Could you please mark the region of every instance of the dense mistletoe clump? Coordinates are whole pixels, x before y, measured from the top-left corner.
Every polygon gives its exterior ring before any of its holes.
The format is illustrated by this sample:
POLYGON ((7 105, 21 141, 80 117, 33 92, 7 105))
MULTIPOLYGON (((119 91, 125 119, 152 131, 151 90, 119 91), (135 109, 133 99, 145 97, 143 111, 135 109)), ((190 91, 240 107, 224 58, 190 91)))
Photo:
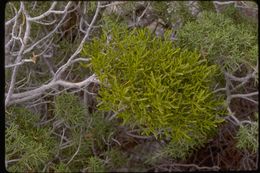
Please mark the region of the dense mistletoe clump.
POLYGON ((110 31, 111 38, 107 40, 107 35, 103 34, 100 39, 95 39, 90 43, 85 45, 82 54, 91 58, 92 69, 97 75, 101 81, 100 96, 100 102, 98 106, 100 110, 111 110, 117 114, 116 117, 123 119, 123 124, 127 124, 134 128, 140 128, 145 135, 152 134, 158 136, 166 135, 174 141, 178 141, 185 138, 191 141, 202 134, 205 136, 214 130, 221 119, 217 116, 221 114, 220 104, 223 105, 223 100, 215 96, 210 89, 212 77, 217 73, 217 67, 214 65, 208 65, 207 60, 202 58, 198 53, 174 48, 170 39, 170 32, 165 32, 165 38, 160 38, 154 37, 147 29, 136 29, 132 31, 123 30, 118 27, 110 31))

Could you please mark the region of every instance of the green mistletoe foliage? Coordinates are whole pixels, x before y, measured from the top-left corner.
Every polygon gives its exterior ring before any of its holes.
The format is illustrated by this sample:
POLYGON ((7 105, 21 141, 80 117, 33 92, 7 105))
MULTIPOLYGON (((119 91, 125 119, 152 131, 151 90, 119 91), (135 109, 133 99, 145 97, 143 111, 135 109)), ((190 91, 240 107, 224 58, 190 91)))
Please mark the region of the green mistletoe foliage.
POLYGON ((157 137, 169 137, 176 142, 184 138, 193 141, 194 137, 202 135, 206 136, 213 131, 222 120, 217 116, 221 114, 221 107, 223 100, 212 93, 210 86, 212 78, 217 71, 216 65, 208 65, 207 60, 202 58, 198 53, 174 48, 170 36, 170 32, 166 32, 165 38, 160 38, 154 37, 147 29, 136 29, 132 31, 113 28, 111 31, 110 38, 104 33, 99 39, 95 39, 90 43, 85 45, 82 54, 91 58, 91 68, 97 75, 101 82, 100 94, 99 98, 100 102, 98 106, 100 110, 113 111, 117 117, 123 120, 123 124, 126 124, 133 128, 140 128, 145 135, 153 134, 157 137))
POLYGON ((254 32, 245 25, 243 24, 235 24, 233 20, 229 18, 224 15, 211 12, 202 12, 199 17, 197 21, 188 22, 178 31, 177 36, 177 44, 189 49, 192 50, 196 49, 212 63, 217 63, 224 67, 230 71, 235 71, 242 63, 244 64, 251 65, 256 64, 257 56, 257 30, 254 32))

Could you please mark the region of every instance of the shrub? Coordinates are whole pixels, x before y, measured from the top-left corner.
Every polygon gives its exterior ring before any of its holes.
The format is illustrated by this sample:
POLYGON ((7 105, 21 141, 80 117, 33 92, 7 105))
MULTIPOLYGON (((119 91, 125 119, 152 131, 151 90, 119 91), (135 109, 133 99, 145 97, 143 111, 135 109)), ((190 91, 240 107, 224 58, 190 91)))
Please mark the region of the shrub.
POLYGON ((34 114, 28 110, 24 108, 16 107, 12 107, 7 110, 11 113, 7 117, 6 122, 7 126, 5 135, 6 151, 5 149, 6 155, 6 161, 10 162, 7 167, 8 170, 12 172, 34 171, 43 169, 44 165, 50 158, 54 156, 55 145, 56 141, 53 137, 50 136, 51 132, 51 129, 47 127, 37 127, 36 124, 39 120, 39 116, 34 114))
MULTIPOLYGON (((92 155, 92 147, 94 145, 98 153, 105 151, 105 145, 104 138, 107 142, 111 138, 115 130, 114 126, 112 125, 113 121, 107 121, 101 112, 96 112, 87 117, 84 112, 85 108, 80 102, 78 98, 72 94, 68 93, 64 93, 55 97, 55 108, 54 110, 57 121, 63 120, 64 123, 61 126, 54 128, 53 123, 49 123, 46 125, 37 125, 41 119, 40 115, 32 113, 30 110, 20 107, 9 107, 7 111, 5 140, 6 138, 6 153, 7 169, 12 172, 19 172, 30 171, 37 172, 41 171, 45 168, 46 171, 65 172, 78 172, 88 164, 89 164, 91 170, 102 170, 104 165, 99 165, 99 161, 96 158, 88 160, 92 155), (71 128, 67 128, 64 135, 67 140, 71 141, 65 148, 61 147, 61 139, 54 136, 52 132, 62 135, 62 130, 69 126, 71 128), (77 150, 77 153, 73 159, 68 163, 77 150)), ((116 156, 112 155, 114 160, 116 156)))
MULTIPOLYGON (((65 168, 61 162, 60 165, 56 165, 55 169, 68 169, 74 172, 78 171, 87 164, 86 158, 92 154, 91 150, 92 144, 93 146, 93 141, 85 137, 89 132, 89 128, 92 123, 91 121, 88 121, 90 117, 87 117, 85 106, 81 103, 78 97, 68 92, 63 93, 55 97, 55 108, 54 110, 57 121, 63 120, 63 125, 71 128, 67 129, 65 134, 66 138, 72 141, 71 145, 59 151, 60 155, 59 157, 66 163, 68 162, 78 149, 77 154, 69 164, 65 168)), ((56 131, 60 133, 58 128, 56 131)))
MULTIPOLYGON (((78 97, 70 93, 65 92, 60 95, 56 96, 55 101, 55 113, 58 121, 62 119, 65 126, 69 126, 70 128, 66 130, 66 138, 73 141, 71 145, 59 151, 60 157, 66 163, 70 160, 72 155, 78 150, 77 154, 69 164, 67 167, 70 171, 76 172, 83 168, 88 162, 87 158, 92 155, 92 148, 94 147, 97 153, 102 152, 105 148, 106 145, 104 140, 109 141, 115 131, 113 124, 105 119, 102 112, 96 112, 90 115, 86 114, 85 106, 81 103, 78 97)), ((92 160, 91 164, 97 163, 92 160)), ((61 163, 60 169, 63 168, 61 163)), ((57 128, 56 131, 60 131, 57 128)), ((55 164, 55 170, 57 166, 55 164)), ((95 169, 95 167, 92 168, 95 169)))
POLYGON ((72 172, 68 167, 68 166, 63 163, 61 163, 56 165, 55 165, 54 169, 53 167, 54 172, 60 173, 64 172, 62 173, 68 172, 72 172))
POLYGON ((147 158, 147 163, 153 164, 161 160, 169 158, 178 159, 183 159, 183 160, 192 154, 191 150, 195 150, 197 148, 202 146, 207 140, 207 136, 204 136, 206 135, 196 133, 192 138, 192 140, 186 139, 188 138, 183 138, 176 142, 174 141, 170 141, 166 146, 152 154, 152 155, 148 160, 147 158))
POLYGON ((122 167, 126 165, 128 161, 128 159, 125 153, 116 148, 112 148, 112 149, 106 152, 105 155, 109 160, 107 164, 106 163, 106 168, 110 171, 115 171, 117 169, 122 167))
POLYGON ((102 160, 97 157, 90 157, 88 160, 88 172, 104 172, 105 170, 104 163, 103 165, 102 160))
MULTIPOLYGON (((256 18, 252 16, 248 16, 243 12, 250 11, 251 11, 252 15, 254 13, 254 9, 255 7, 251 8, 253 7, 245 8, 247 7, 242 8, 240 7, 236 7, 233 5, 228 5, 227 7, 223 9, 221 13, 227 17, 232 19, 235 24, 240 24, 242 23, 246 25, 247 30, 250 30, 254 32, 257 32, 257 28, 258 26, 256 18)), ((256 5, 253 1, 251 2, 256 5)))
POLYGON ((86 121, 85 108, 79 100, 79 98, 71 94, 65 92, 55 97, 55 115, 59 117, 57 118, 64 120, 64 124, 65 123, 69 126, 73 127, 73 128, 81 126, 83 126, 86 121))
POLYGON ((258 147, 258 122, 252 122, 252 124, 248 125, 243 125, 240 127, 236 137, 237 141, 237 147, 240 149, 244 150, 248 150, 252 152, 253 153, 257 153, 258 147))
POLYGON ((100 149, 104 149, 105 145, 105 144, 104 140, 109 141, 116 131, 116 129, 113 123, 115 122, 111 121, 113 122, 107 120, 100 111, 92 114, 92 118, 90 127, 88 131, 91 136, 90 138, 92 139, 95 144, 96 147, 100 149))
POLYGON ((170 39, 170 33, 166 31, 165 38, 154 38, 148 30, 144 29, 137 29, 130 31, 113 28, 111 33, 112 37, 108 45, 105 34, 102 35, 100 39, 94 39, 91 44, 86 44, 83 50, 82 54, 91 58, 91 68, 97 75, 101 82, 100 95, 98 108, 101 110, 111 111, 118 113, 117 117, 123 120, 123 124, 126 124, 133 128, 141 128, 143 134, 149 135, 150 134, 161 137, 165 135, 171 137, 175 142, 181 139, 186 138, 193 142, 193 138, 199 134, 207 135, 222 121, 217 116, 222 112, 219 106, 223 103, 222 99, 215 96, 211 91, 210 84, 212 78, 217 71, 216 65, 208 65, 207 60, 202 58, 195 52, 191 52, 177 48, 174 48, 170 39))
POLYGON ((195 20, 195 18, 191 13, 188 6, 187 1, 164 1, 153 1, 155 2, 151 2, 152 9, 155 14, 162 19, 169 25, 173 24, 176 26, 173 28, 177 28, 176 23, 177 23, 181 22, 182 24, 188 22, 186 21, 190 21, 195 20))
POLYGON ((188 22, 178 31, 177 35, 178 39, 176 44, 189 49, 190 50, 196 49, 210 61, 210 63, 217 63, 224 66, 227 70, 231 71, 235 71, 242 63, 250 65, 256 64, 257 46, 257 36, 256 32, 253 32, 246 27, 246 25, 240 24, 235 24, 232 19, 227 17, 224 15, 211 12, 202 12, 197 20, 192 22, 188 22))
POLYGON ((199 1, 199 3, 201 11, 205 11, 203 10, 210 11, 215 11, 216 10, 213 2, 211 1, 199 1))

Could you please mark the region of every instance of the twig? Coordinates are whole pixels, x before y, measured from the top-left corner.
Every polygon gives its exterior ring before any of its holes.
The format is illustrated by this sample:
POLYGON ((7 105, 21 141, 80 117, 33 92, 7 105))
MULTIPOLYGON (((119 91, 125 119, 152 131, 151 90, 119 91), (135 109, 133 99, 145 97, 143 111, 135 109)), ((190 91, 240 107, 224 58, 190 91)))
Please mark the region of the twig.
POLYGON ((33 62, 33 60, 31 59, 23 59, 23 60, 15 64, 13 64, 5 65, 5 68, 11 68, 17 66, 19 66, 25 63, 29 62, 33 62))
POLYGON ((150 2, 148 2, 147 6, 140 16, 140 17, 137 18, 137 23, 136 21, 137 25, 138 25, 138 24, 143 16, 144 16, 150 5, 150 2))
POLYGON ((58 24, 56 26, 51 32, 39 40, 24 51, 24 54, 31 51, 36 46, 40 43, 42 42, 54 34, 62 24, 66 18, 68 14, 68 10, 71 4, 71 2, 69 2, 66 6, 64 10, 65 12, 62 18, 58 24))
POLYGON ((7 168, 8 164, 13 162, 17 162, 21 160, 21 158, 17 158, 19 159, 14 159, 6 161, 5 162, 7 168))
POLYGON ((62 133, 61 139, 60 142, 59 146, 60 148, 63 142, 64 137, 66 129, 67 128, 63 128, 62 133))
POLYGON ((234 94, 229 97, 233 98, 242 98, 251 96, 258 95, 258 92, 259 91, 245 94, 234 94))
POLYGON ((22 10, 21 5, 19 10, 17 13, 17 10, 14 5, 10 2, 8 3, 12 6, 13 6, 14 9, 16 14, 13 18, 5 22, 5 26, 7 26, 11 24, 12 22, 16 21, 18 17, 21 13, 22 10))
POLYGON ((226 88, 220 88, 215 90, 214 89, 213 93, 216 93, 220 91, 226 91, 226 88))
POLYGON ((202 169, 209 170, 216 170, 216 171, 220 169, 220 167, 218 166, 214 166, 210 167, 204 166, 201 167, 195 164, 185 164, 173 163, 175 164, 171 164, 175 166, 188 167, 194 167, 198 170, 204 170, 202 169))
POLYGON ((153 136, 141 136, 133 134, 130 133, 126 131, 125 133, 129 136, 140 139, 151 139, 155 137, 153 136))
MULTIPOLYGON (((29 21, 26 20, 26 26, 27 24, 23 39, 19 38, 20 41, 22 45, 21 44, 21 49, 20 47, 19 53, 15 61, 16 64, 20 62, 22 58, 22 53, 24 52, 26 41, 27 43, 28 36, 30 32, 30 26, 29 21)), ((16 78, 16 77, 18 71, 18 67, 20 66, 14 66, 13 72, 11 78, 10 86, 5 100, 5 106, 7 106, 8 105, 11 98, 13 94, 16 78)), ((21 7, 24 12, 24 13, 26 13, 24 8, 24 5, 22 1, 21 3, 21 7)), ((25 14, 25 18, 26 16, 26 14, 25 14)))
POLYGON ((166 166, 177 167, 175 166, 180 167, 194 167, 198 170, 210 170, 214 171, 212 170, 216 171, 220 169, 220 168, 219 166, 215 166, 211 167, 203 166, 201 167, 195 164, 188 164, 176 163, 172 163, 170 164, 162 164, 159 166, 166 166))
POLYGON ((127 107, 128 106, 124 106, 121 108, 111 116, 108 120, 110 121, 115 118, 118 114, 124 111, 127 107))
POLYGON ((229 4, 236 4, 238 2, 234 1, 225 1, 227 2, 219 1, 213 1, 214 4, 224 5, 229 4))
POLYGON ((121 1, 117 2, 115 2, 110 4, 99 6, 102 8, 106 8, 106 7, 119 5, 127 3, 128 2, 123 1, 119 2, 121 1))
POLYGON ((82 127, 80 131, 80 136, 78 148, 77 149, 73 156, 71 158, 66 164, 67 165, 71 162, 78 153, 80 149, 82 137, 82 127))
POLYGON ((252 99, 248 98, 250 96, 258 95, 258 91, 256 92, 245 94, 235 94, 230 96, 231 99, 236 98, 240 98, 245 99, 254 103, 258 105, 258 102, 252 99))
POLYGON ((110 138, 115 142, 120 146, 121 146, 121 143, 117 140, 113 138, 110 138))
POLYGON ((224 74, 229 78, 232 80, 242 82, 246 81, 251 78, 254 78, 257 72, 255 71, 252 73, 251 73, 244 77, 237 77, 233 75, 226 72, 224 74))
POLYGON ((60 85, 66 88, 79 88, 88 86, 89 84, 93 82, 95 83, 99 83, 99 80, 97 80, 95 74, 91 76, 83 81, 76 83, 69 82, 61 80, 56 81, 52 81, 49 83, 40 87, 30 91, 26 91, 21 93, 13 94, 11 99, 13 99, 6 105, 10 105, 15 103, 19 103, 30 100, 37 97, 42 94, 47 90, 51 88, 55 88, 56 86, 60 85))
POLYGON ((96 21, 97 18, 100 10, 100 3, 98 0, 96 11, 94 16, 91 22, 89 27, 88 28, 84 37, 79 45, 77 49, 71 56, 67 62, 59 68, 56 72, 53 80, 57 80, 60 76, 67 68, 67 67, 71 65, 72 61, 81 51, 83 47, 83 45, 86 41, 86 40, 89 36, 90 31, 92 28, 92 27, 96 21))

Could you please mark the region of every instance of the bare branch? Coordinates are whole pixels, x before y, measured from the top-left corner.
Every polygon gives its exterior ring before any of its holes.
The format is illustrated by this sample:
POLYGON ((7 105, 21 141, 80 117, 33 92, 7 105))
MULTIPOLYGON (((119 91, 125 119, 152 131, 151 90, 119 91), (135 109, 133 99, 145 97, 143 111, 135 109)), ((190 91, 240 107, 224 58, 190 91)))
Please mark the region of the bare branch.
POLYGON ((77 49, 72 55, 67 62, 58 69, 54 77, 54 80, 57 80, 60 76, 67 68, 67 67, 71 65, 72 62, 71 62, 81 51, 83 47, 83 45, 86 41, 86 40, 89 36, 90 31, 92 28, 92 27, 96 21, 98 15, 100 10, 100 2, 97 2, 97 6, 95 14, 90 24, 90 25, 87 30, 85 35, 77 49))
POLYGON ((47 84, 33 90, 20 93, 14 94, 12 95, 11 99, 12 99, 10 103, 7 105, 24 102, 35 98, 39 96, 45 92, 47 90, 55 87, 59 85, 64 87, 67 88, 79 88, 88 86, 89 84, 93 82, 95 83, 99 83, 99 81, 96 77, 94 73, 93 75, 83 81, 76 83, 69 82, 61 80, 53 81, 47 84))
POLYGON ((137 24, 138 24, 145 14, 150 6, 150 5, 149 1, 145 9, 142 13, 137 19, 137 24))
POLYGON ((17 13, 17 10, 14 5, 10 2, 8 3, 12 6, 13 6, 14 9, 16 14, 13 18, 8 21, 5 22, 5 26, 7 26, 11 24, 12 22, 16 21, 19 16, 20 15, 22 10, 21 5, 19 10, 17 13))
POLYGON ((253 96, 258 95, 258 92, 259 91, 245 94, 234 94, 229 97, 233 98, 243 98, 253 96))
POLYGON ((56 26, 51 32, 41 39, 39 40, 24 51, 24 54, 30 52, 34 47, 48 38, 50 38, 50 36, 52 36, 62 24, 66 18, 68 14, 68 10, 71 5, 71 2, 69 2, 65 8, 64 10, 65 12, 62 18, 58 24, 56 26))
MULTIPOLYGON (((24 52, 25 46, 26 43, 28 39, 28 35, 30 34, 30 28, 29 24, 30 25, 29 21, 26 20, 26 28, 23 39, 19 38, 20 41, 22 45, 19 51, 19 53, 15 61, 15 63, 19 63, 21 61, 23 52, 24 52)), ((16 78, 17 73, 18 71, 18 67, 20 66, 14 66, 14 67, 11 79, 10 85, 5 101, 5 106, 7 106, 12 96, 14 89, 16 78)), ((25 15, 25 19, 26 17, 26 13, 25 8, 23 2, 21 2, 21 7, 25 15)))
POLYGON ((23 59, 21 62, 14 64, 5 65, 5 68, 9 68, 21 65, 27 62, 33 62, 33 60, 31 59, 23 59))
POLYGON ((246 81, 251 78, 254 78, 256 74, 256 71, 252 72, 254 73, 249 74, 245 77, 241 77, 241 78, 234 76, 226 72, 225 71, 225 75, 231 79, 232 80, 242 82, 246 81))
POLYGON ((127 3, 126 1, 117 1, 119 2, 114 2, 110 4, 99 6, 102 8, 106 8, 107 7, 119 5, 127 3))

